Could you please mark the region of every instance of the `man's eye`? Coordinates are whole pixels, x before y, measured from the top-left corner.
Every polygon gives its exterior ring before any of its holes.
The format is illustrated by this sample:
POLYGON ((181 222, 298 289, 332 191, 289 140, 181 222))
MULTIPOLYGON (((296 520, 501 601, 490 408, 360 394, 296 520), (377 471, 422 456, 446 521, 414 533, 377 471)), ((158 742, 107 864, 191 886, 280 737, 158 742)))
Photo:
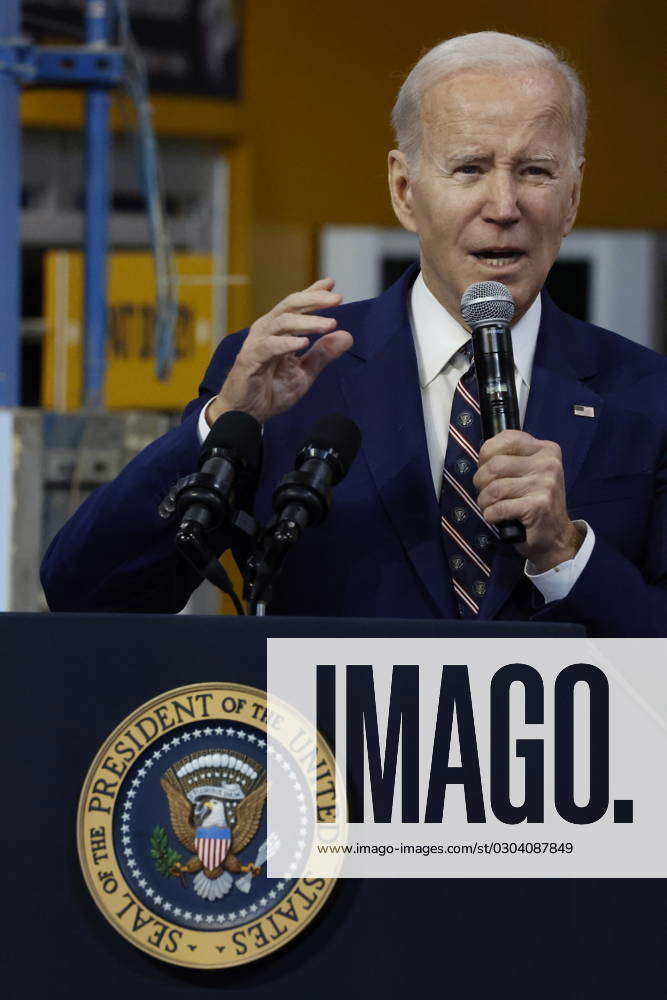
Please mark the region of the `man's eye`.
POLYGON ((532 176, 551 176, 551 172, 546 168, 538 166, 529 166, 525 168, 525 173, 526 173, 532 176))
POLYGON ((470 175, 478 173, 480 171, 480 167, 478 165, 470 164, 466 164, 458 167, 456 170, 457 173, 471 174, 470 175))

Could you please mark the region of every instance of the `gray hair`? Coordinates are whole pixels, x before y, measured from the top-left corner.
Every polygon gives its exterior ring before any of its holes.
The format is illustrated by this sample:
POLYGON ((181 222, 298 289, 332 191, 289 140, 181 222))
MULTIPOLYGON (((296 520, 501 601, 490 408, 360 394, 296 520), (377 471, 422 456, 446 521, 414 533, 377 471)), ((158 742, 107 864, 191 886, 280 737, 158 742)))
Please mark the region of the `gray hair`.
POLYGON ((392 120, 398 148, 405 154, 409 167, 417 166, 421 137, 421 101, 428 88, 441 79, 464 70, 523 69, 547 69, 560 73, 567 86, 569 101, 569 118, 572 135, 574 156, 583 156, 586 131, 587 111, 585 90, 575 70, 563 60, 549 47, 521 37, 492 31, 485 31, 462 35, 446 40, 425 53, 412 69, 401 87, 392 111, 392 120))

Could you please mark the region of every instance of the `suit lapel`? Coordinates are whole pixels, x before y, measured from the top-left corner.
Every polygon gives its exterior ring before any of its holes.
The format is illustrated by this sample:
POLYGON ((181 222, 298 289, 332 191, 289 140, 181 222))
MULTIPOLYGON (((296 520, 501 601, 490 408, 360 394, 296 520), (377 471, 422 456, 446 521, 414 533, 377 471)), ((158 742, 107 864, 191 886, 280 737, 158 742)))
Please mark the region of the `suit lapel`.
POLYGON ((558 310, 548 299, 544 305, 545 317, 533 366, 529 398, 524 428, 535 437, 558 442, 562 450, 566 489, 574 484, 588 452, 597 428, 604 404, 602 398, 584 381, 595 373, 586 351, 575 352, 576 344, 570 338, 581 338, 581 333, 566 315, 558 310), (580 406, 587 408, 594 416, 579 416, 574 409, 580 406), (571 352, 568 358, 568 346, 571 352))
POLYGON ((456 611, 439 526, 440 516, 429 464, 414 344, 407 309, 407 295, 418 270, 413 268, 395 285, 369 306, 362 350, 353 347, 341 370, 341 387, 350 412, 362 431, 362 450, 385 510, 412 566, 434 605, 434 614, 444 617, 456 617, 456 611))
MULTIPOLYGON (((542 297, 542 316, 533 366, 530 391, 523 429, 538 439, 556 441, 562 449, 566 495, 574 483, 587 455, 598 425, 604 402, 584 381, 596 371, 596 364, 590 353, 581 324, 559 310, 544 291, 542 297), (575 405, 592 408, 594 416, 580 416, 575 413, 575 405)), ((501 546, 494 560, 491 581, 479 615, 485 618, 494 618, 523 577, 524 560, 512 546, 501 546)))

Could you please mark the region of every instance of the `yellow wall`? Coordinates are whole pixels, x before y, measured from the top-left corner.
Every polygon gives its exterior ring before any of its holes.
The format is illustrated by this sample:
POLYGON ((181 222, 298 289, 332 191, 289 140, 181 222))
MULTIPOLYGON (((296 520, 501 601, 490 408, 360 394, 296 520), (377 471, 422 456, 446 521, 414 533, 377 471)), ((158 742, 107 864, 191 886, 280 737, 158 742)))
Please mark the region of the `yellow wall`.
MULTIPOLYGON (((491 28, 525 34, 563 49, 578 68, 591 95, 591 121, 587 173, 579 223, 585 226, 665 228, 663 110, 664 71, 661 54, 666 29, 663 0, 636 0, 630 6, 614 0, 522 0, 501 6, 496 0, 476 0, 475 4, 444 3, 440 0, 280 0, 245 0, 244 96, 240 108, 213 101, 201 102, 164 98, 157 100, 156 122, 161 133, 215 137, 232 148, 238 168, 232 182, 238 201, 232 239, 232 270, 251 266, 251 286, 233 291, 233 327, 266 309, 281 295, 314 279, 317 229, 324 223, 394 224, 386 191, 385 154, 391 143, 389 112, 402 78, 424 48, 456 33, 491 28)), ((45 114, 44 96, 34 92, 24 98, 25 119, 35 124, 80 119, 76 95, 60 95, 45 114)))
POLYGON ((292 285, 312 280, 314 234, 321 223, 394 224, 386 190, 385 154, 392 141, 388 117, 400 82, 422 51, 441 40, 461 32, 491 29, 528 35, 564 50, 580 72, 590 95, 590 139, 580 225, 614 227, 666 227, 667 205, 664 196, 664 72, 665 4, 659 0, 637 0, 629 6, 613 0, 554 0, 534 4, 531 0, 501 4, 494 0, 476 0, 475 4, 422 0, 340 0, 329 4, 310 0, 247 0, 247 107, 255 154, 255 308, 262 309, 291 284, 284 259, 271 279, 265 276, 275 258, 278 227, 286 227, 286 246, 294 260, 292 285))
POLYGON ((248 0, 247 35, 248 114, 253 129, 257 160, 257 213, 266 222, 291 224, 317 221, 387 223, 393 221, 385 191, 385 153, 392 138, 388 123, 391 105, 402 78, 424 48, 456 33, 491 28, 526 34, 566 50, 590 90, 591 118, 589 153, 590 183, 584 199, 581 222, 598 226, 655 226, 667 223, 667 211, 663 197, 664 163, 658 162, 658 143, 664 121, 664 72, 665 4, 655 0, 638 0, 630 5, 602 0, 559 0, 553 3, 513 2, 509 7, 494 0, 478 0, 472 5, 429 0, 343 0, 325 4, 304 0, 248 0))

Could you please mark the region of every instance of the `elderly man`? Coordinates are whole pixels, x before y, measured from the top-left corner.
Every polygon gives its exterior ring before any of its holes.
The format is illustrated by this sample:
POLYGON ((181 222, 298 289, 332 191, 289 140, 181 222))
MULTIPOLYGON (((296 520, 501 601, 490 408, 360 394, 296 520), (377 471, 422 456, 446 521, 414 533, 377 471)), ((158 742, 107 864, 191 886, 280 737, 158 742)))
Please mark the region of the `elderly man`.
POLYGON ((196 399, 186 408, 182 425, 144 451, 116 480, 93 495, 57 537, 46 556, 42 580, 52 609, 178 611, 198 581, 173 549, 174 526, 159 521, 156 503, 177 477, 195 469, 199 444, 216 418, 228 410, 243 409, 264 423, 264 466, 255 504, 259 518, 269 517, 272 490, 318 415, 347 412, 362 428, 362 453, 337 491, 330 519, 307 534, 287 560, 272 607, 274 613, 561 620, 583 622, 593 634, 662 634, 667 606, 667 501, 665 497, 666 363, 656 354, 560 312, 542 289, 563 238, 574 224, 581 191, 586 101, 575 72, 545 47, 513 36, 485 32, 450 39, 428 52, 415 66, 399 92, 393 115, 398 147, 388 157, 390 195, 399 223, 419 236, 420 262, 378 299, 343 306, 330 277, 288 297, 243 332, 225 339, 212 360, 196 399), (459 313, 460 297, 470 283, 495 279, 510 287, 516 306, 512 335, 522 431, 506 431, 480 446, 476 379, 467 348, 471 337, 459 313), (497 543, 496 523, 517 518, 526 527, 526 542, 517 549, 497 543))

